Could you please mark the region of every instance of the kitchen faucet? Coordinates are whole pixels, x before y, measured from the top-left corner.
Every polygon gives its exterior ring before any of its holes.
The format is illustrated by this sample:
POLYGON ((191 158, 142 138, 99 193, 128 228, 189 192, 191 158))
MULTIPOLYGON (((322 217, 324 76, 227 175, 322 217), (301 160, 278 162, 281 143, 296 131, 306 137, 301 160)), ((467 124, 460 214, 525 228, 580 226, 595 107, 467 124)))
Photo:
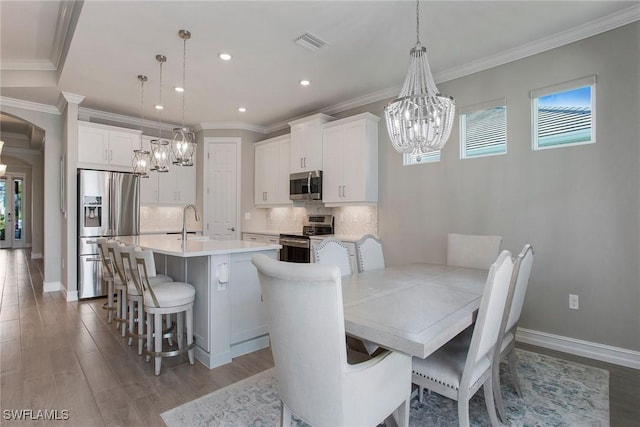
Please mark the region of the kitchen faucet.
POLYGON ((182 235, 182 240, 185 241, 187 240, 187 236, 186 217, 186 213, 189 208, 192 208, 194 212, 196 222, 197 221, 201 220, 200 219, 195 206, 193 204, 189 204, 183 207, 183 214, 182 235))

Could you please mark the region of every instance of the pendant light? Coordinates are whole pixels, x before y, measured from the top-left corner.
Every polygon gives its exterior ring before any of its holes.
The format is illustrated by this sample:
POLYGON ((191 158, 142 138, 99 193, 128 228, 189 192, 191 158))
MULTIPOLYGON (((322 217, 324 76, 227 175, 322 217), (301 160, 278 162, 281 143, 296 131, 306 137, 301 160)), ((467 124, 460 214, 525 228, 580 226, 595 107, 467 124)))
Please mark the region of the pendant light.
POLYGON ((438 93, 427 59, 426 48, 421 45, 419 37, 419 0, 416 0, 416 44, 410 51, 410 62, 409 69, 400 94, 396 100, 385 107, 385 114, 388 131, 393 147, 400 153, 421 154, 442 149, 449 137, 454 119, 455 111, 454 98, 438 93))
POLYGON ((180 166, 193 166, 193 156, 196 142, 194 133, 185 126, 185 104, 186 88, 185 84, 186 70, 186 43, 191 37, 191 33, 187 30, 181 30, 177 33, 183 41, 183 73, 182 86, 183 92, 181 92, 182 96, 182 127, 173 129, 174 135, 172 143, 173 163, 180 166))
POLYGON ((159 100, 155 107, 158 112, 158 121, 159 125, 158 132, 158 138, 151 141, 151 149, 152 153, 151 158, 151 170, 162 173, 165 173, 169 171, 170 154, 169 141, 162 139, 162 111, 164 108, 162 102, 162 73, 163 65, 167 60, 166 56, 159 54, 155 56, 159 64, 159 100))
POLYGON ((144 150, 142 141, 143 139, 144 105, 144 83, 148 80, 147 76, 142 75, 138 75, 138 79, 140 82, 141 92, 140 115, 140 126, 141 130, 140 139, 140 149, 133 151, 132 163, 133 165, 133 173, 143 178, 148 178, 149 176, 151 152, 147 150, 144 150))

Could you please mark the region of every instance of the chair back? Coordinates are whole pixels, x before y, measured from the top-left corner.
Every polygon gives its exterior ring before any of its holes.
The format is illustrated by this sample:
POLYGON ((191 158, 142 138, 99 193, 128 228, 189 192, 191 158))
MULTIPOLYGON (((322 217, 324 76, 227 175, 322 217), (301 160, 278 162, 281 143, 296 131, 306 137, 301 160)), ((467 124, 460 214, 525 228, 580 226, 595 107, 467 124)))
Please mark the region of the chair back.
POLYGON ((517 258, 513 273, 515 280, 513 295, 504 332, 510 331, 517 323, 521 315, 522 310, 527 289, 533 261, 534 253, 532 245, 526 244, 517 258))
POLYGON ((144 289, 140 278, 135 259, 135 253, 136 247, 132 245, 128 245, 119 247, 119 254, 122 260, 123 265, 124 269, 127 279, 133 282, 137 290, 139 295, 143 295, 143 291, 144 289))
POLYGON ((265 305, 278 383, 279 398, 298 416, 319 425, 330 425, 336 414, 342 414, 342 391, 343 373, 347 365, 344 319, 340 271, 335 265, 303 264, 280 262, 260 254, 252 257, 252 263, 257 267, 262 295, 265 305), (332 408, 333 414, 327 414, 326 408, 332 408))
POLYGON ((353 273, 351 265, 351 261, 348 246, 339 240, 331 238, 326 238, 313 247, 314 261, 319 264, 332 265, 338 266, 341 275, 350 275, 353 273))
POLYGON ((385 269, 385 264, 382 246, 382 242, 378 239, 368 233, 355 243, 356 253, 357 258, 358 272, 381 269, 385 269))
POLYGON ((108 251, 112 266, 117 276, 123 284, 127 284, 127 279, 126 275, 120 254, 120 249, 121 244, 117 241, 111 239, 107 244, 108 251))
POLYGON ((142 296, 145 292, 149 292, 153 302, 156 307, 161 307, 154 292, 150 284, 149 278, 155 276, 155 264, 153 255, 153 251, 136 248, 133 253, 136 261, 136 269, 140 285, 139 291, 142 296), (150 274, 151 271, 153 275, 150 274))
POLYGON ((502 240, 502 236, 486 235, 468 235, 449 233, 447 244, 447 265, 460 267, 481 269, 488 270, 498 256, 502 240))
POLYGON ((107 244, 112 241, 105 238, 99 238, 95 240, 97 242, 101 260, 103 265, 104 270, 109 276, 113 277, 114 275, 113 267, 111 263, 111 258, 110 258, 107 244))
POLYGON ((470 386, 469 382, 472 377, 473 371, 478 362, 486 356, 490 361, 500 335, 500 331, 510 288, 512 284, 513 262, 510 251, 503 250, 491 266, 489 271, 473 333, 461 382, 461 388, 470 386))

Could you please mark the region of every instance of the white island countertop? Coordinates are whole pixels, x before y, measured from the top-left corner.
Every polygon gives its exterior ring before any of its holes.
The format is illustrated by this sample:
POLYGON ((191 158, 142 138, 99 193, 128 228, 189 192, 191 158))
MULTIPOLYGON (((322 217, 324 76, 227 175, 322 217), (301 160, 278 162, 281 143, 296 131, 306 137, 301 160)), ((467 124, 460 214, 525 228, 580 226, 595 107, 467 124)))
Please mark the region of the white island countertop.
POLYGON ((124 244, 132 244, 143 248, 152 250, 156 253, 161 254, 186 258, 191 257, 229 254, 232 253, 242 253, 281 249, 281 245, 275 244, 237 240, 223 240, 205 239, 201 236, 197 236, 189 235, 186 242, 182 242, 181 235, 154 234, 156 235, 122 236, 117 239, 124 244))

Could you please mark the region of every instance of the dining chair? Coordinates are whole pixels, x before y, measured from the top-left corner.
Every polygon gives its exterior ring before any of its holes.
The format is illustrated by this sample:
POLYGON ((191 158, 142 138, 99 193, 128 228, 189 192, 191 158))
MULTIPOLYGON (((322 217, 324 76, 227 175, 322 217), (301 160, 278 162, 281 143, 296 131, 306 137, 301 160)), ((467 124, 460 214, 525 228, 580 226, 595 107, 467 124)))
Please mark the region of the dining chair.
POLYGON ((481 269, 488 270, 499 254, 502 241, 502 237, 494 235, 469 235, 449 233, 447 240, 447 265, 460 267, 481 269))
MULTIPOLYGON (((412 383, 457 401, 459 426, 469 426, 469 401, 482 385, 486 404, 492 426, 499 425, 494 400, 492 366, 506 304, 512 281, 513 263, 510 252, 505 250, 501 252, 497 259, 490 267, 470 342, 453 339, 425 359, 414 357, 412 361, 412 383)), ((419 397, 422 403, 422 393, 419 397)))
POLYGON ((515 352, 515 337, 517 329, 517 325, 520 318, 528 285, 534 257, 534 253, 532 245, 526 244, 516 259, 512 277, 512 295, 508 300, 506 305, 501 327, 502 334, 499 340, 499 347, 500 351, 495 351, 493 374, 494 394, 499 416, 503 422, 507 422, 505 409, 501 391, 500 382, 499 366, 502 359, 507 357, 510 374, 514 384, 518 396, 522 397, 522 393, 517 373, 516 364, 517 360, 515 352))
POLYGON ((399 426, 408 426, 411 366, 411 357, 401 353, 387 351, 364 362, 352 365, 347 362, 347 351, 345 341, 345 326, 341 285, 341 271, 334 265, 285 263, 258 253, 251 261, 257 267, 261 290, 265 305, 277 380, 277 389, 282 405, 281 426, 290 426, 293 414, 313 426, 374 426, 383 422, 390 414, 396 413, 399 426))
POLYGON ((334 265, 338 266, 342 275, 350 275, 353 273, 351 265, 351 260, 348 246, 341 241, 333 238, 326 238, 316 245, 313 246, 314 261, 319 264, 334 265))
POLYGON ((359 272, 381 269, 385 268, 384 256, 382 246, 382 242, 374 236, 367 234, 355 243, 358 271, 359 272))

